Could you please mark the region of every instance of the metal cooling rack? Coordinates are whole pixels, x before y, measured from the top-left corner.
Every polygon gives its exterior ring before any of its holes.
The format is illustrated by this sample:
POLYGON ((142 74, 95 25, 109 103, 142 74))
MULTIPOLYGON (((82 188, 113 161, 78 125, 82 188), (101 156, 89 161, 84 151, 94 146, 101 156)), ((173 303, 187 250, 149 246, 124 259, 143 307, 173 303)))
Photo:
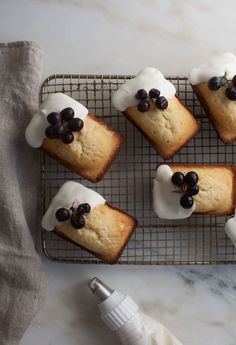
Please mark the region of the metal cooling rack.
MULTIPOLYGON (((144 137, 123 115, 118 113, 111 105, 111 93, 132 76, 84 75, 55 75, 47 78, 42 86, 41 97, 42 102, 50 93, 63 92, 83 103, 91 113, 103 119, 116 130, 123 134, 125 142, 121 151, 102 181, 96 184, 91 183, 79 177, 45 155, 42 155, 42 214, 47 208, 51 199, 55 194, 60 186, 67 180, 81 181, 84 185, 93 188, 103 195, 109 203, 135 216, 139 220, 139 225, 125 249, 119 261, 120 264, 195 264, 236 263, 236 252, 231 242, 225 235, 224 228, 226 217, 205 216, 193 215, 185 220, 172 221, 158 219, 152 209, 152 182, 157 164, 164 162, 144 137)), ((186 79, 178 77, 174 78, 170 77, 169 79, 176 87, 178 96, 202 124, 202 131, 170 161, 182 163, 235 163, 236 155, 236 146, 223 144, 217 137, 216 133, 205 114, 186 79)), ((93 257, 85 251, 47 231, 42 231, 42 241, 44 253, 49 259, 63 262, 84 263, 101 263, 101 261, 93 257)))

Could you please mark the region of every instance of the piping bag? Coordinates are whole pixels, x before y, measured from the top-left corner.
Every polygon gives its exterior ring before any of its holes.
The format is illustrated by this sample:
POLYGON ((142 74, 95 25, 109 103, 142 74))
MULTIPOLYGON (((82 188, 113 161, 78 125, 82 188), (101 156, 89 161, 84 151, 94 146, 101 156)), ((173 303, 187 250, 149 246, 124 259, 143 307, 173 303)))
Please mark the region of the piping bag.
POLYGON ((122 345, 182 345, 171 332, 168 331, 164 326, 141 311, 138 306, 129 296, 122 293, 107 286, 106 284, 96 277, 94 277, 88 281, 88 286, 96 298, 102 319, 112 331, 115 331, 120 340, 122 345))

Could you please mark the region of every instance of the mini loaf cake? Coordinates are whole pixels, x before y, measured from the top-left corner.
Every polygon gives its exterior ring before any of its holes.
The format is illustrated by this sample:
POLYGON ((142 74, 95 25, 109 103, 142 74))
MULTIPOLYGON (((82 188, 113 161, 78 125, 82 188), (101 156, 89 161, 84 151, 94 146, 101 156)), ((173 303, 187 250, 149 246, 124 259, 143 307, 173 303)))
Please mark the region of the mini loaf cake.
POLYGON ((147 138, 160 155, 165 159, 169 159, 175 155, 191 138, 197 134, 200 128, 199 124, 194 117, 175 96, 176 91, 174 85, 169 81, 165 79, 161 72, 153 68, 144 68, 135 78, 128 80, 115 91, 112 98, 112 102, 115 108, 123 113, 147 138))
POLYGON ((55 93, 48 96, 34 116, 26 129, 25 136, 29 145, 35 148, 40 148, 49 155, 59 161, 66 167, 93 182, 99 181, 107 171, 121 146, 123 141, 121 135, 113 130, 106 124, 92 115, 88 114, 88 109, 75 100, 64 94, 60 93, 55 93))
POLYGON ((201 164, 171 164, 167 165, 160 165, 157 169, 156 176, 154 180, 153 197, 153 204, 155 213, 161 218, 166 219, 183 219, 188 217, 194 212, 201 214, 216 215, 225 215, 232 214, 234 210, 236 202, 236 170, 232 165, 226 164, 219 165, 201 164))
POLYGON ((233 245, 236 247, 236 209, 235 212, 234 217, 231 218, 227 220, 226 224, 225 225, 225 231, 227 235, 231 240, 233 245))
POLYGON ((42 226, 45 230, 52 231, 56 234, 78 245, 102 260, 110 264, 114 264, 118 259, 131 236, 137 225, 136 219, 121 211, 107 204, 105 199, 98 193, 85 187, 78 182, 68 181, 61 187, 51 202, 49 207, 42 220, 42 226))
POLYGON ((192 69, 189 76, 189 80, 199 100, 210 119, 218 134, 224 143, 231 143, 236 140, 236 57, 232 54, 226 53, 214 57, 213 59, 199 67, 192 69))

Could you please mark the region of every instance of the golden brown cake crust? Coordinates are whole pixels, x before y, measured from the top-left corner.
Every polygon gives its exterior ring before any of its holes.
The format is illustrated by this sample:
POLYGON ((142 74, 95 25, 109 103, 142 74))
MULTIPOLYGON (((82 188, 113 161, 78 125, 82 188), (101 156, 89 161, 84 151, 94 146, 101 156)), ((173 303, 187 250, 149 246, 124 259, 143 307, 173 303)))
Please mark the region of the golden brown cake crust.
POLYGON ((93 182, 97 182, 100 181, 110 166, 122 145, 123 141, 123 137, 119 133, 115 131, 105 123, 94 116, 90 114, 84 119, 84 126, 80 133, 74 132, 75 140, 70 144, 64 144, 61 140, 45 138, 41 149, 51 157, 57 160, 69 169, 77 173, 81 176, 93 182))
POLYGON ((140 113, 137 109, 137 107, 130 107, 123 112, 123 113, 144 135, 151 143, 152 145, 164 160, 170 159, 198 133, 200 129, 200 124, 182 103, 178 99, 177 97, 174 97, 168 101, 169 104, 166 110, 160 110, 153 106, 151 108, 147 113, 140 113))
POLYGON ((213 125, 216 130, 218 135, 223 142, 227 144, 232 143, 236 140, 236 105, 235 101, 229 100, 226 96, 225 92, 227 85, 222 86, 219 90, 215 91, 210 90, 207 82, 203 82, 197 85, 191 85, 206 113, 209 117, 213 125))
POLYGON ((199 182, 198 183, 200 191, 194 198, 196 205, 196 210, 195 212, 200 214, 217 215, 217 216, 224 215, 232 214, 236 206, 236 169, 233 165, 227 164, 169 164, 169 165, 173 172, 179 171, 185 174, 189 171, 194 171, 198 174, 199 178, 199 182))
POLYGON ((89 214, 85 216, 86 224, 81 230, 77 230, 72 227, 70 223, 65 223, 56 227, 53 232, 75 244, 89 252, 103 261, 110 264, 116 263, 134 231, 137 225, 137 220, 125 213, 115 208, 108 204, 101 205, 91 210, 89 214))

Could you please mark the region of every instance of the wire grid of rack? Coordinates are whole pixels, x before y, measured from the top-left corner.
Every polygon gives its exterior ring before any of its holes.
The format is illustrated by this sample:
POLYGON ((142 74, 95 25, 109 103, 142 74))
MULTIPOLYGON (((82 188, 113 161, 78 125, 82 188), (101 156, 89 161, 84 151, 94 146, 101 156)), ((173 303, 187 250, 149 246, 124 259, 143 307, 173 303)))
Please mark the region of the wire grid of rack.
MULTIPOLYGON (((189 218, 184 220, 161 220, 154 213, 152 207, 152 184, 157 164, 164 162, 144 137, 123 115, 118 113, 111 105, 111 93, 132 76, 96 75, 55 75, 47 78, 41 88, 41 102, 51 93, 63 92, 84 104, 91 113, 104 120, 116 130, 123 134, 125 142, 120 152, 101 182, 94 184, 81 178, 47 156, 42 153, 42 214, 46 210, 52 198, 63 183, 68 180, 74 180, 94 189, 103 195, 110 204, 138 218, 139 225, 123 252, 119 260, 118 264, 199 264, 236 263, 236 252, 231 242, 225 235, 224 228, 226 217, 219 217, 203 215, 193 215, 189 218)), ((234 163, 236 155, 235 145, 225 145, 218 139, 215 131, 210 123, 186 79, 182 77, 169 77, 168 79, 176 86, 178 96, 190 110, 199 120, 202 126, 202 131, 170 161, 182 163, 234 163)), ((101 263, 101 261, 91 255, 84 250, 50 232, 42 230, 42 241, 44 253, 49 259, 63 262, 86 263, 101 263)))

